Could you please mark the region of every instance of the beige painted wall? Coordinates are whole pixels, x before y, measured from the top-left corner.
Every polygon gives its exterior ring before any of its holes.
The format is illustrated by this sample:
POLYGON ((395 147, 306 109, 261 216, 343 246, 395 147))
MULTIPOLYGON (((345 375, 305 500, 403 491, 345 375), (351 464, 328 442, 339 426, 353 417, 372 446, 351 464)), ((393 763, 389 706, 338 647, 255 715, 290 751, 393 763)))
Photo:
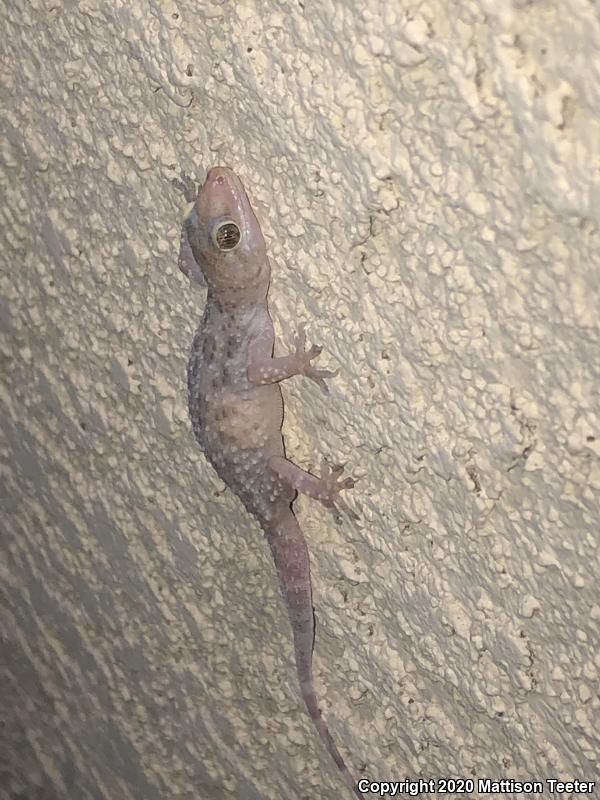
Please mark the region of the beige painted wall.
POLYGON ((340 798, 344 790, 304 711, 297 691, 289 628, 270 557, 259 530, 201 456, 187 421, 184 376, 187 351, 204 302, 175 267, 184 200, 169 183, 183 169, 201 180, 211 164, 229 163, 243 178, 262 222, 273 264, 271 307, 283 352, 300 322, 325 349, 320 363, 340 370, 329 397, 299 378, 285 384, 287 451, 306 469, 327 455, 361 478, 351 497, 361 522, 339 524, 304 498, 296 506, 312 552, 317 620, 316 671, 325 714, 353 770, 371 779, 456 777, 596 779, 600 760, 599 422, 600 18, 587 0, 369 2, 247 2, 6 1, 2 6, 1 330, 3 599, 2 604, 6 778, 0 797, 88 800, 340 798))

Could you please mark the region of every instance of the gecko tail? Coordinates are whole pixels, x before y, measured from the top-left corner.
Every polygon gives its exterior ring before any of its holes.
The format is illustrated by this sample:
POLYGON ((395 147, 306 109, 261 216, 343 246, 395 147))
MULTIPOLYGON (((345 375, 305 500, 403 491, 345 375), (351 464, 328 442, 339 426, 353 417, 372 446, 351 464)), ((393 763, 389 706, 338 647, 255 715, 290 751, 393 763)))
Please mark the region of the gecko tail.
POLYGON ((354 779, 347 766, 343 757, 338 749, 320 710, 314 686, 312 676, 299 675, 301 693, 312 721, 327 749, 337 766, 350 790, 359 798, 364 798, 364 794, 358 790, 358 782, 354 779))
POLYGON ((356 797, 364 798, 350 772, 330 733, 327 725, 321 714, 314 686, 312 659, 315 629, 308 549, 303 534, 293 513, 289 511, 277 520, 276 524, 265 525, 264 529, 272 551, 284 597, 286 602, 293 633, 296 667, 302 696, 314 725, 319 735, 336 764, 347 785, 356 797))

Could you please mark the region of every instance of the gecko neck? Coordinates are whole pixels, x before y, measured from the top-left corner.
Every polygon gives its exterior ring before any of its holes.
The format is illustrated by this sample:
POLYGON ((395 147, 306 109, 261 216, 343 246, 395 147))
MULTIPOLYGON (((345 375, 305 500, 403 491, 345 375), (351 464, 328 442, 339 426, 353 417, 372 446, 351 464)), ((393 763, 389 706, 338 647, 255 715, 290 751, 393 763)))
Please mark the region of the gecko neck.
POLYGON ((218 307, 223 311, 239 313, 249 312, 256 309, 257 306, 267 305, 268 283, 263 287, 246 287, 236 288, 228 287, 226 291, 221 291, 217 288, 213 287, 209 287, 207 298, 207 303, 212 304, 218 307))

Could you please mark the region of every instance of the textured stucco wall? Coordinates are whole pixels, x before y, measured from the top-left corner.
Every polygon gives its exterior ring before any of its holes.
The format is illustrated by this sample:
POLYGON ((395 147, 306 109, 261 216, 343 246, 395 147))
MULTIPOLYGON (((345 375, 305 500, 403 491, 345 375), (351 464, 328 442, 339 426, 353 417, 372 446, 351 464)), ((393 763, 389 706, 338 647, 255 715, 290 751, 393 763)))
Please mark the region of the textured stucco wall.
POLYGON ((2 5, 1 331, 3 601, 3 798, 88 800, 340 798, 344 791, 298 697, 288 625, 268 550, 257 528, 204 461, 192 438, 185 408, 184 361, 204 299, 175 268, 184 200, 169 184, 182 168, 201 179, 209 165, 226 162, 241 174, 261 218, 273 264, 271 308, 284 350, 301 320, 325 350, 321 363, 341 370, 327 399, 307 380, 285 384, 287 451, 305 468, 327 455, 361 478, 351 497, 361 522, 339 524, 304 498, 296 506, 312 552, 317 618, 316 670, 326 716, 354 772, 371 777, 599 778, 599 533, 600 23, 597 6, 585 0, 447 2, 352 2, 45 2, 6 0, 2 5))

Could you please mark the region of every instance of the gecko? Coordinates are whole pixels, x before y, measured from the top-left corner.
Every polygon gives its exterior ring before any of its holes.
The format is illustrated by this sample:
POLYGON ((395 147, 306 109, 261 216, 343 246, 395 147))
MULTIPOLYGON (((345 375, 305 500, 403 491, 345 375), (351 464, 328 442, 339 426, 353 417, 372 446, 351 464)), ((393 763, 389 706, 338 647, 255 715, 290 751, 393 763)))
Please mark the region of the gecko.
POLYGON ((354 486, 353 478, 342 478, 343 466, 330 467, 324 460, 320 478, 302 469, 287 458, 281 429, 284 410, 280 382, 294 376, 307 376, 327 392, 326 380, 337 374, 312 365, 323 349, 313 344, 307 349, 304 327, 300 325, 295 340, 295 352, 274 358, 275 333, 267 302, 270 279, 270 265, 261 228, 239 177, 228 166, 211 167, 203 184, 196 190, 194 183, 186 174, 174 182, 194 204, 182 227, 178 266, 189 279, 209 289, 203 316, 193 340, 187 368, 188 406, 194 435, 209 462, 262 528, 272 553, 293 633, 295 661, 301 694, 313 724, 354 796, 364 798, 337 747, 320 710, 314 684, 312 663, 315 629, 308 547, 292 507, 299 492, 317 500, 337 515, 340 511, 356 517, 339 493, 354 486))

